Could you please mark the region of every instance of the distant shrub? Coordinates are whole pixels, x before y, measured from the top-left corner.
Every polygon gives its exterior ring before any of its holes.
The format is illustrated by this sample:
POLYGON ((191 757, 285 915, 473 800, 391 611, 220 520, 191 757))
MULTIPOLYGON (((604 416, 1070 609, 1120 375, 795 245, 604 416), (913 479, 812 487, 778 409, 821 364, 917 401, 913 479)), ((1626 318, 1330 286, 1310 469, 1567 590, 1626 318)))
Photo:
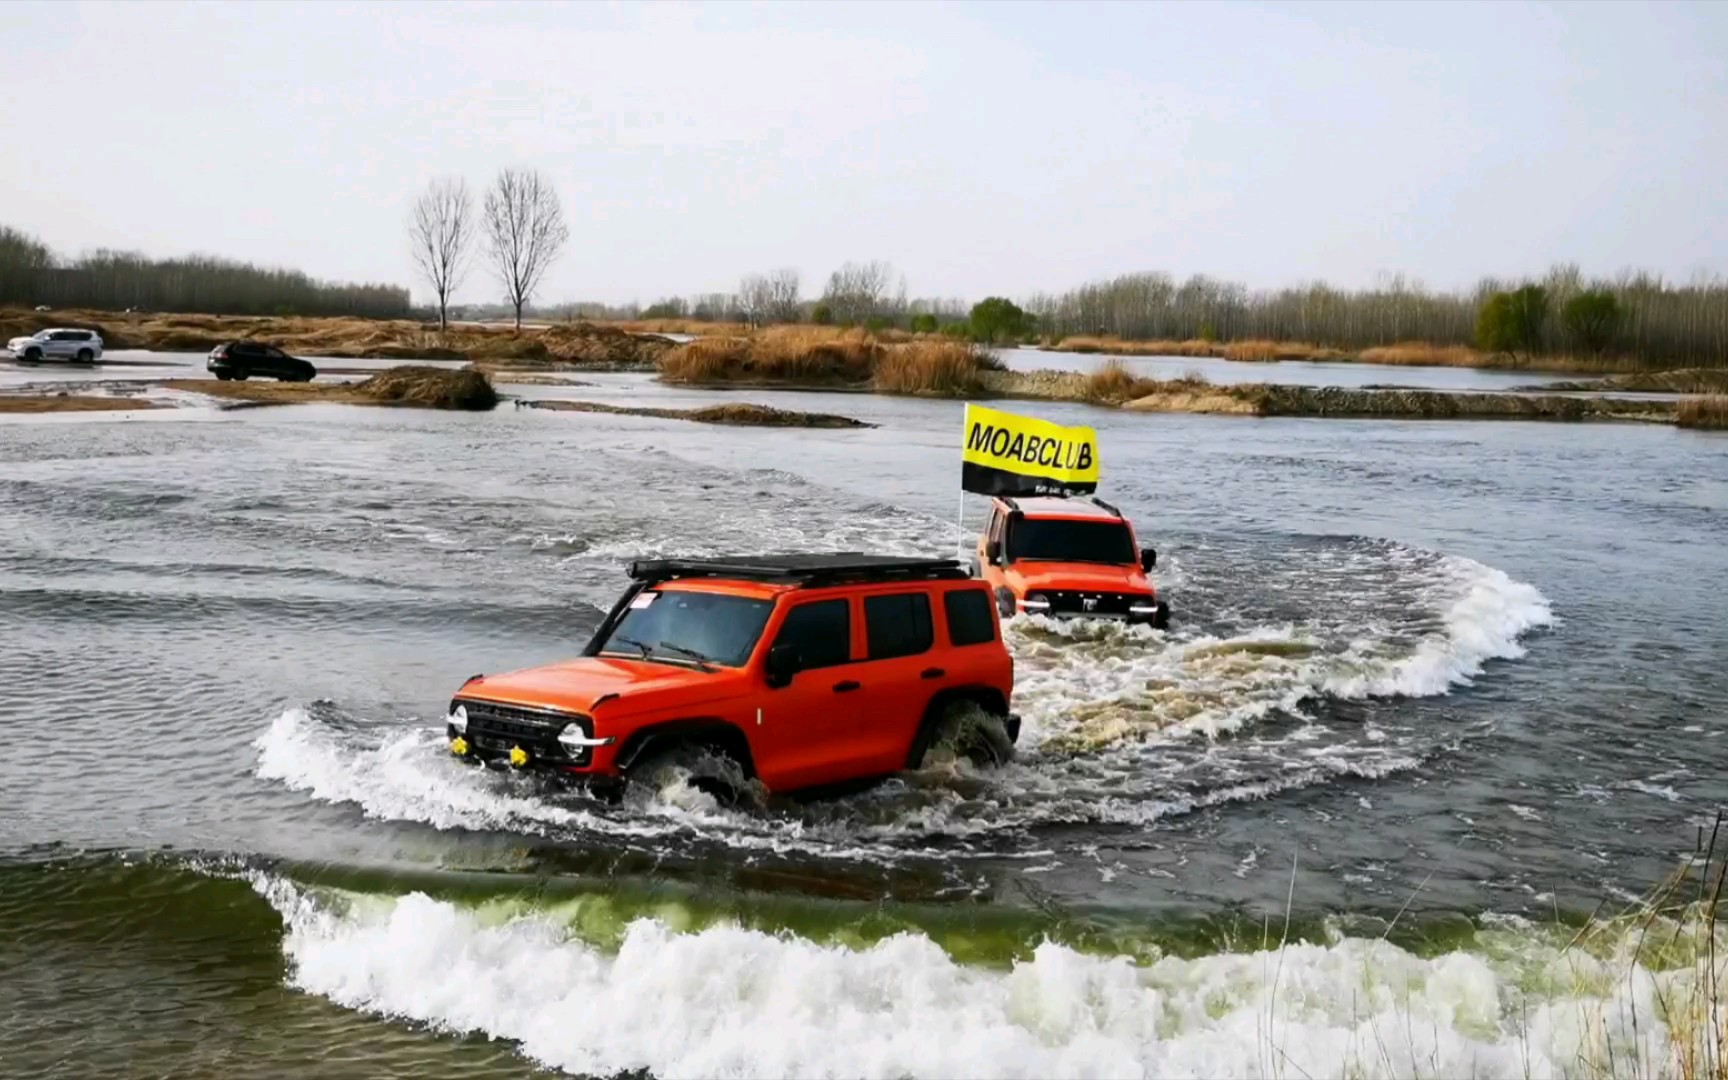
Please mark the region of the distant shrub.
POLYGON ((834 321, 833 313, 830 305, 823 303, 816 303, 811 310, 810 321, 817 325, 831 325, 834 321))
POLYGON ((1561 318, 1569 334, 1586 349, 1599 355, 1611 344, 1619 328, 1622 313, 1615 295, 1607 290, 1584 291, 1570 298, 1562 307, 1561 318))
POLYGON ((938 321, 935 315, 930 313, 921 313, 913 316, 910 322, 910 330, 915 333, 935 333, 938 328, 938 321))
POLYGON ((1001 297, 989 297, 973 306, 968 320, 974 341, 989 343, 1019 341, 1033 331, 1033 319, 1009 299, 1001 297))

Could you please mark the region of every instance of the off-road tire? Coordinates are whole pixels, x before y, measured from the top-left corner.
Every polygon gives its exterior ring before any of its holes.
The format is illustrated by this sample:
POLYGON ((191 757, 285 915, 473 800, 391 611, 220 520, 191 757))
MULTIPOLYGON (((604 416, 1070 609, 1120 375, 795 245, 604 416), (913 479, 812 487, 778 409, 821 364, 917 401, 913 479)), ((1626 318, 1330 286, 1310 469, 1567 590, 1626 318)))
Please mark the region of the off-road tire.
POLYGON ((921 737, 925 741, 915 768, 921 768, 930 761, 932 751, 949 750, 979 768, 997 767, 1013 760, 1014 745, 1007 733, 1006 718, 968 699, 948 703, 921 737))
POLYGON ((730 808, 741 804, 744 796, 737 783, 719 773, 728 764, 742 776, 741 767, 722 751, 698 743, 681 743, 663 751, 656 752, 646 759, 633 765, 627 773, 627 780, 657 788, 661 782, 658 775, 667 769, 684 769, 688 774, 686 783, 714 799, 722 807, 730 808))

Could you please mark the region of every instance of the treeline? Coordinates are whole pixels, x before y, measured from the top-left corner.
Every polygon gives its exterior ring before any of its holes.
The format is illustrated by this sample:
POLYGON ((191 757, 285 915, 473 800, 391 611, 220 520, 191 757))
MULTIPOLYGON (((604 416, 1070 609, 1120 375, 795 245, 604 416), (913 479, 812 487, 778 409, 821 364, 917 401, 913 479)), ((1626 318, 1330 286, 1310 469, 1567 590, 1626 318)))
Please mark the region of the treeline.
POLYGON ((1350 351, 1407 342, 1470 346, 1492 353, 1631 356, 1650 364, 1728 366, 1728 282, 1712 280, 1677 286, 1654 275, 1628 273, 1612 279, 1585 277, 1576 266, 1558 266, 1536 282, 1485 279, 1469 292, 1436 292, 1398 276, 1370 289, 1346 290, 1319 283, 1273 291, 1252 291, 1244 285, 1195 275, 1183 281, 1158 272, 1125 275, 1060 293, 1035 294, 1015 302, 996 296, 976 304, 945 298, 907 299, 905 280, 886 263, 849 263, 830 275, 817 297, 800 297, 796 271, 782 270, 744 276, 737 292, 662 298, 646 306, 584 303, 545 309, 545 316, 626 320, 657 319, 747 323, 800 322, 942 332, 981 341, 1059 341, 1068 336, 1106 336, 1130 340, 1303 342, 1350 351))
POLYGON ((38 239, 8 227, 0 225, 0 304, 108 310, 135 310, 247 315, 300 315, 402 317, 410 313, 410 291, 394 285, 320 282, 299 271, 265 268, 217 257, 196 255, 169 259, 153 259, 138 253, 100 250, 69 259, 59 257, 38 239))
POLYGON ((1353 350, 1414 340, 1441 345, 1471 345, 1489 351, 1625 354, 1650 362, 1715 365, 1728 364, 1728 284, 1719 280, 1676 286, 1647 274, 1626 274, 1614 279, 1586 279, 1575 266, 1560 266, 1535 283, 1485 280, 1468 293, 1433 292, 1397 277, 1377 288, 1349 291, 1322 284, 1253 293, 1243 285, 1196 276, 1180 282, 1162 272, 1127 275, 1058 294, 1034 295, 1023 303, 1045 336, 1102 335, 1144 340, 1255 340, 1298 341, 1353 350))

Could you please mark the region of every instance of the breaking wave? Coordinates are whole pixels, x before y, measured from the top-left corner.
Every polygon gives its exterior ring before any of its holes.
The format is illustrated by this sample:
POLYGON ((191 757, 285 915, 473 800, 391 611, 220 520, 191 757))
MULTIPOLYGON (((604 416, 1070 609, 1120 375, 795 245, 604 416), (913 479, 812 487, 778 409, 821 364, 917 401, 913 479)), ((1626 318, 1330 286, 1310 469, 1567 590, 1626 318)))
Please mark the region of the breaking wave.
POLYGON ((284 880, 259 876, 254 883, 287 924, 283 944, 293 985, 351 1009, 514 1042, 524 1055, 549 1067, 586 1076, 642 1071, 660 1077, 1412 1076, 1544 1077, 1572 1075, 1596 1063, 1625 1075, 1678 1075, 1677 1046, 1691 1036, 1667 1028, 1662 1003, 1683 1000, 1696 979, 1728 977, 1728 954, 1664 972, 1568 947, 1566 942, 1515 924, 1479 931, 1475 949, 1426 958, 1377 938, 1338 937, 1328 943, 1137 962, 1046 942, 1005 968, 961 964, 922 932, 904 932, 857 947, 724 924, 684 933, 659 918, 634 918, 614 950, 589 943, 552 909, 499 918, 416 892, 397 898, 316 895, 284 880))

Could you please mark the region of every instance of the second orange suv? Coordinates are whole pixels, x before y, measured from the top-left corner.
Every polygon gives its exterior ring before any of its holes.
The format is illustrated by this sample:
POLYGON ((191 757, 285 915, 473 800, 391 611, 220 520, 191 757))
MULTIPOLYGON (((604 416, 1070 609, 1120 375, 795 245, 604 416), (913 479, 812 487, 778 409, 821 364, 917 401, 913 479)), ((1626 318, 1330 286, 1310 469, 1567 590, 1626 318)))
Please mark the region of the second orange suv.
POLYGON ((938 746, 986 765, 1010 758, 1020 721, 1008 711, 1014 674, 989 589, 954 561, 838 553, 707 560, 651 560, 630 565, 631 584, 577 659, 526 670, 470 678, 451 700, 446 733, 452 753, 471 760, 550 769, 607 789, 658 764, 720 759, 727 767, 716 774, 691 776, 691 784, 724 800, 738 796, 740 785, 756 781, 772 793, 844 787, 920 766, 938 746))
POLYGON ((1064 617, 1113 619, 1167 628, 1170 606, 1160 598, 1149 574, 1157 561, 1154 549, 1140 549, 1132 527, 1116 507, 1096 498, 998 498, 994 500, 990 521, 978 542, 976 573, 990 585, 1002 616, 1018 612, 1064 617))

